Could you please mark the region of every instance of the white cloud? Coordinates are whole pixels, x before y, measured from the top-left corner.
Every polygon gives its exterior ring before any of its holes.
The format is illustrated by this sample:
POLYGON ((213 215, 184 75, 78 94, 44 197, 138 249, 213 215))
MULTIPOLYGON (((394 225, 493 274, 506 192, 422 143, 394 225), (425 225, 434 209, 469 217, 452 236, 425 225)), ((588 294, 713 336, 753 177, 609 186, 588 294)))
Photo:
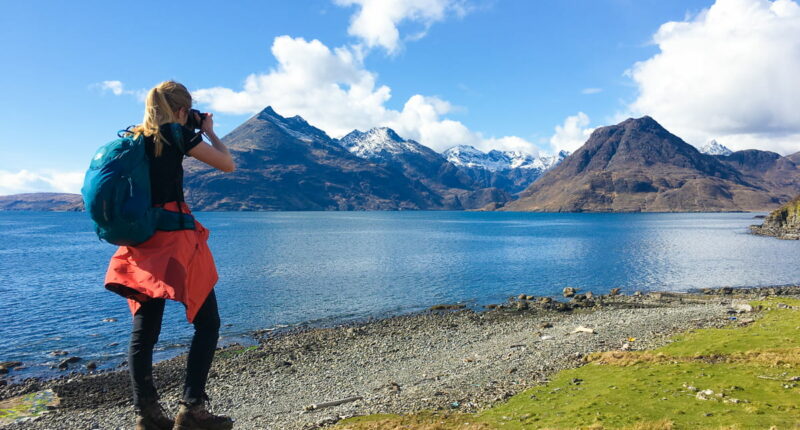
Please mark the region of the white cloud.
POLYGON ((114 94, 118 96, 124 94, 124 86, 122 82, 117 80, 111 80, 109 81, 104 81, 97 85, 103 90, 110 91, 114 94))
POLYGON ((271 50, 279 64, 272 70, 262 74, 251 74, 246 79, 241 91, 218 87, 193 91, 193 97, 200 103, 207 104, 211 110, 235 114, 256 113, 270 104, 282 116, 299 115, 334 137, 340 137, 355 129, 365 130, 377 126, 387 126, 393 128, 403 137, 416 140, 438 151, 460 144, 469 144, 484 150, 495 148, 524 150, 536 154, 538 150, 535 145, 517 137, 487 138, 480 133, 472 131, 462 123, 445 117, 454 110, 450 103, 435 97, 416 95, 409 98, 400 111, 387 108, 386 103, 391 99, 391 88, 377 84, 377 75, 364 68, 362 58, 357 49, 352 47, 330 49, 320 41, 282 36, 275 39, 271 50))
POLYGON ((562 150, 573 152, 582 146, 589 137, 594 129, 588 127, 590 121, 588 116, 582 112, 578 112, 576 115, 567 117, 562 125, 555 126, 555 133, 550 139, 551 149, 556 153, 562 150))
POLYGON ((114 96, 130 95, 135 97, 138 101, 143 102, 147 94, 147 90, 131 90, 125 89, 125 85, 120 80, 107 80, 96 84, 92 84, 89 88, 96 88, 103 92, 111 92, 114 96))
POLYGON ((664 23, 652 38, 661 51, 647 60, 635 64, 628 73, 638 86, 638 98, 628 107, 634 115, 649 114, 668 129, 691 143, 700 144, 711 138, 716 138, 735 150, 755 147, 785 153, 800 150, 800 110, 797 106, 800 95, 800 8, 794 0, 718 0, 710 8, 684 21, 664 23))
POLYGON ((423 25, 423 29, 408 37, 409 40, 417 40, 425 36, 429 28, 433 23, 443 20, 450 13, 462 16, 467 12, 463 0, 334 0, 337 5, 344 6, 351 6, 355 5, 360 8, 357 13, 352 16, 348 33, 363 40, 368 48, 383 47, 390 53, 395 53, 401 46, 400 32, 398 26, 405 21, 417 22, 423 25))
POLYGON ((601 92, 604 90, 601 88, 586 88, 581 91, 582 94, 587 95, 596 94, 601 92))
POLYGON ((25 169, 15 172, 0 170, 0 195, 4 195, 35 192, 50 192, 79 193, 84 180, 84 172, 78 171, 74 171, 62 172, 49 170, 43 171, 30 171, 25 169))
POLYGON ((376 75, 364 69, 358 55, 349 48, 330 49, 318 40, 307 41, 302 38, 280 36, 275 39, 272 48, 272 53, 278 62, 278 66, 267 74, 252 74, 246 78, 243 89, 239 91, 218 87, 193 91, 193 97, 200 103, 208 104, 212 110, 237 114, 254 113, 271 104, 283 116, 301 115, 308 121, 335 136, 341 136, 357 128, 369 128, 382 121, 386 113, 383 105, 390 97, 390 89, 385 86, 376 87, 376 75))

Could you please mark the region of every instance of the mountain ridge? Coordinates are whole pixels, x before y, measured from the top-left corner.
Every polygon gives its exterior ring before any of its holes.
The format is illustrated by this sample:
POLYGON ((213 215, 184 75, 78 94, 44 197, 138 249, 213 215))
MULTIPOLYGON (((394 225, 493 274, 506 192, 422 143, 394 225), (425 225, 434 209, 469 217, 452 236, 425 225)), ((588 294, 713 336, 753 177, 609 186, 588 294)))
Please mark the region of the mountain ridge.
POLYGON ((630 118, 618 124, 596 129, 584 145, 520 194, 520 198, 506 205, 502 210, 569 212, 593 211, 608 212, 647 212, 763 210, 778 205, 784 197, 768 190, 763 182, 747 176, 714 156, 704 154, 665 129, 650 116, 630 118))
POLYGON ((493 201, 506 201, 509 197, 499 190, 488 190, 461 188, 452 192, 433 181, 411 175, 396 166, 357 156, 321 130, 311 125, 301 117, 284 118, 269 106, 223 137, 237 165, 237 170, 229 174, 223 174, 195 160, 190 160, 184 165, 187 175, 185 180, 187 202, 199 210, 421 210, 458 210, 482 207, 493 201))

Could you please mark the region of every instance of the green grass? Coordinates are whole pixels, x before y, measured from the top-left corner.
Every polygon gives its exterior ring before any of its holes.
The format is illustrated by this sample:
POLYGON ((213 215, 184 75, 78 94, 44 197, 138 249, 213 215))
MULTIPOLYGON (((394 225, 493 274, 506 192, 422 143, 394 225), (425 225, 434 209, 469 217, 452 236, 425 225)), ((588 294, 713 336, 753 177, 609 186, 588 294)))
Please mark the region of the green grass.
POLYGON ((51 408, 58 404, 58 398, 52 390, 46 390, 7 399, 0 401, 0 427, 4 426, 13 422, 21 418, 34 417, 46 412, 51 408))
POLYGON ((741 326, 737 323, 725 328, 696 330, 674 337, 672 343, 652 351, 603 353, 590 356, 588 365, 558 373, 548 384, 530 389, 513 397, 509 401, 477 414, 439 414, 430 412, 405 416, 370 416, 341 422, 339 428, 354 429, 537 429, 541 428, 562 429, 583 428, 602 429, 768 429, 773 426, 778 429, 800 429, 800 381, 794 381, 792 377, 800 377, 800 310, 779 308, 778 303, 800 307, 800 300, 776 299, 751 304, 762 307, 761 317, 752 324, 741 326), (715 393, 706 400, 697 399, 697 391, 710 389, 715 393))
POLYGON ((750 303, 755 307, 761 306, 763 310, 763 317, 756 322, 745 327, 733 326, 720 329, 704 329, 698 330, 674 337, 674 342, 655 351, 675 356, 720 355, 778 348, 795 348, 800 347, 800 316, 798 311, 793 309, 778 309, 776 305, 780 303, 790 306, 800 306, 800 300, 781 299, 775 299, 770 301, 750 303))

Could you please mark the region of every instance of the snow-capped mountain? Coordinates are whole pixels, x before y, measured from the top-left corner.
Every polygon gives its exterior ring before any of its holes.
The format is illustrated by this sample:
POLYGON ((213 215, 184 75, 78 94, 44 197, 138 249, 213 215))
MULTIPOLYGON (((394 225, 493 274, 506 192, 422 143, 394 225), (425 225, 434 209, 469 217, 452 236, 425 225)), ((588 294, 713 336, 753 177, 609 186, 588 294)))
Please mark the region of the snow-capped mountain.
POLYGON ((700 152, 705 154, 712 155, 730 156, 733 152, 728 148, 723 145, 712 139, 702 146, 698 148, 700 152))
POLYGON ((498 188, 510 193, 515 193, 524 189, 545 172, 557 164, 570 154, 562 152, 556 155, 535 156, 521 151, 506 151, 492 150, 486 153, 468 145, 459 145, 446 150, 441 154, 418 142, 404 139, 391 129, 386 127, 378 127, 365 132, 355 130, 338 140, 339 144, 355 155, 403 171, 406 176, 421 181, 434 190, 443 187, 456 188, 498 188))
POLYGON ((371 159, 393 154, 412 153, 421 153, 428 149, 417 142, 412 140, 406 140, 402 138, 393 130, 387 127, 378 127, 365 132, 355 130, 345 136, 339 140, 340 145, 359 157, 371 159))
POLYGON ((561 151, 556 155, 544 155, 537 157, 530 154, 519 151, 507 151, 491 150, 487 154, 469 145, 459 145, 442 152, 447 160, 456 165, 471 168, 481 168, 493 172, 515 169, 534 169, 542 171, 548 170, 559 163, 570 154, 565 151, 561 151))
POLYGON ((484 185, 485 181, 477 181, 458 167, 450 163, 439 153, 413 140, 405 140, 389 127, 377 127, 364 132, 355 130, 337 141, 345 149, 360 158, 366 159, 392 170, 401 172, 406 177, 418 182, 442 198, 443 205, 467 206, 471 207, 482 206, 477 203, 486 201, 486 196, 490 194, 492 200, 506 202, 512 197, 503 190, 484 185))
POLYGON ((523 190, 550 169, 557 165, 570 154, 566 150, 554 155, 543 155, 537 156, 519 151, 507 151, 491 150, 487 154, 469 145, 458 145, 443 152, 444 157, 451 163, 457 166, 475 180, 485 186, 497 187, 512 193, 516 193, 523 190))

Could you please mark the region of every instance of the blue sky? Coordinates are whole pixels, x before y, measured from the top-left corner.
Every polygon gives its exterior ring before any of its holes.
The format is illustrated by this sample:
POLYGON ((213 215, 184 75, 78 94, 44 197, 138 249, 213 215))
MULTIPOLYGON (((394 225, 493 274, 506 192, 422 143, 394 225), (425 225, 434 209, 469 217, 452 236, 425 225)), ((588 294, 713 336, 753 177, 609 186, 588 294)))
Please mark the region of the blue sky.
POLYGON ((751 146, 786 153, 799 151, 800 122, 794 109, 798 87, 788 75, 800 71, 798 53, 800 9, 793 0, 537 0, 306 0, 302 1, 176 2, 3 2, 0 6, 0 87, 5 103, 0 104, 0 194, 33 191, 78 191, 83 170, 95 148, 112 139, 116 130, 140 121, 143 107, 138 94, 165 79, 176 79, 195 93, 200 109, 215 111, 219 134, 226 133, 268 104, 285 116, 299 114, 336 137, 351 129, 387 125, 438 150, 462 142, 487 150, 493 148, 549 152, 559 149, 575 150, 594 127, 611 124, 629 116, 648 114, 688 141, 698 145, 713 137, 736 150, 751 146), (254 85, 242 87, 249 75, 254 85))

